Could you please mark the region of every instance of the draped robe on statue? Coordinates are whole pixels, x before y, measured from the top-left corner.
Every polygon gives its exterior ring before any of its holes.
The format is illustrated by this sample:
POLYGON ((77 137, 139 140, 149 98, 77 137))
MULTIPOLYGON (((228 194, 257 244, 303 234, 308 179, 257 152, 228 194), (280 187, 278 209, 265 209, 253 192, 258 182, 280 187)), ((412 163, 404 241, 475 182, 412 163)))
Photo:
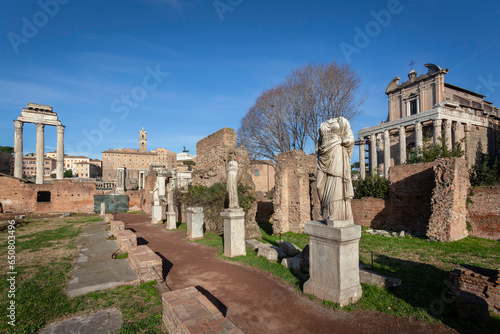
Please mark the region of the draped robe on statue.
POLYGON ((355 140, 349 122, 343 116, 335 119, 331 119, 325 122, 320 125, 320 134, 316 149, 317 161, 317 188, 319 197, 321 204, 321 211, 322 215, 325 220, 348 220, 352 221, 352 211, 350 202, 353 197, 353 189, 351 179, 351 156, 355 140))

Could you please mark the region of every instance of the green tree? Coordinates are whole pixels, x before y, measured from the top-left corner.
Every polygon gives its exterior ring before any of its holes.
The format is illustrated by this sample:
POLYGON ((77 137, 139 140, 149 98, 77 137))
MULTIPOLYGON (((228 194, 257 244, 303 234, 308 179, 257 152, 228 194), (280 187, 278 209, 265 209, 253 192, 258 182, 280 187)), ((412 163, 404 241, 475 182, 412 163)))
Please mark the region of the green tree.
POLYGON ((184 163, 183 164, 188 166, 188 171, 192 171, 192 166, 196 165, 195 164, 195 162, 191 160, 186 160, 182 162, 184 163))
POLYGON ((73 173, 71 169, 69 169, 63 172, 65 173, 63 174, 65 178, 69 178, 73 177, 73 173))
POLYGON ((0 153, 14 153, 14 148, 9 146, 0 146, 0 153))
POLYGON ((490 186, 494 185, 500 181, 500 163, 497 157, 492 164, 490 157, 486 154, 482 153, 482 148, 479 144, 476 152, 476 156, 474 165, 470 168, 469 175, 470 181, 472 186, 490 186))

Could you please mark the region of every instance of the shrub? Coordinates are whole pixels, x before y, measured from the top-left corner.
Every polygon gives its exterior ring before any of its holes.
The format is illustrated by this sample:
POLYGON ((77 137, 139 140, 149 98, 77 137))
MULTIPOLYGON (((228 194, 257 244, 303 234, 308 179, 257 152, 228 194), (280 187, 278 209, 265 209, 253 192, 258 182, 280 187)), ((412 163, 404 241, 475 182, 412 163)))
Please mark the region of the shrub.
MULTIPOLYGON (((225 183, 217 183, 210 187, 206 187, 201 185, 194 185, 189 187, 188 191, 184 195, 185 204, 189 207, 203 207, 207 230, 218 233, 223 233, 223 220, 220 214, 228 204, 228 197, 225 183)), ((256 200, 254 195, 250 186, 246 186, 242 184, 238 184, 238 193, 239 205, 247 215, 252 205, 256 200)))
POLYGON ((469 172, 469 176, 470 180, 472 186, 490 186, 494 185, 500 181, 500 164, 497 158, 493 164, 488 155, 482 153, 480 149, 478 149, 476 155, 475 163, 471 168, 469 172))
POLYGON ((388 180, 378 175, 371 175, 362 180, 359 180, 355 189, 354 198, 359 199, 363 197, 385 198, 388 196, 389 184, 388 180))
POLYGON ((461 142, 457 143, 456 148, 452 149, 448 148, 443 137, 440 137, 438 143, 433 143, 430 136, 426 135, 423 139, 423 145, 418 147, 416 153, 409 150, 407 152, 407 164, 424 163, 432 162, 440 158, 459 157, 463 157, 465 153, 461 147, 461 142))

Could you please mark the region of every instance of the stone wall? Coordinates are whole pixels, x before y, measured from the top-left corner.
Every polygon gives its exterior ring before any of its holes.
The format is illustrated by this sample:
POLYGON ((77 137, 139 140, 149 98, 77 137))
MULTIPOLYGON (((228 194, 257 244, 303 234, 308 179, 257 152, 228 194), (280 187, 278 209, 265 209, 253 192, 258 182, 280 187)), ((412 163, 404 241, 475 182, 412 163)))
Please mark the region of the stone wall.
POLYGON ((128 190, 127 189, 126 194, 129 198, 129 211, 142 211, 142 203, 144 195, 145 190, 128 190))
POLYGON ((314 155, 306 155, 303 151, 296 150, 278 154, 276 160, 275 189, 273 197, 274 214, 273 215, 273 233, 285 233, 289 231, 297 233, 304 232, 305 223, 312 220, 320 219, 320 204, 316 188, 316 159, 314 155))
POLYGON ((456 269, 450 273, 450 281, 452 285, 456 290, 470 293, 484 300, 488 305, 489 309, 499 315, 500 315, 500 279, 499 270, 494 270, 471 266, 464 266, 456 269))
MULTIPOLYGON (((255 189, 251 174, 252 169, 248 152, 243 148, 236 148, 236 134, 233 128, 224 128, 199 141, 196 146, 197 150, 196 165, 192 175, 193 183, 209 187, 219 182, 226 183, 227 179, 227 168, 229 161, 238 161, 238 183, 250 187, 254 193, 255 189)), ((260 231, 255 219, 258 203, 254 202, 245 218, 246 239, 260 237, 260 231)))
POLYGON ((30 183, 8 176, 1 175, 0 178, 0 201, 4 212, 23 213, 44 213, 63 212, 90 213, 94 213, 94 195, 100 195, 104 192, 96 190, 95 184, 91 183, 76 182, 72 180, 53 180, 53 183, 37 185, 38 184, 30 183), (39 191, 50 192, 50 202, 37 202, 37 196, 39 191))
POLYGON ((435 186, 432 194, 431 207, 432 213, 427 231, 427 235, 431 240, 448 242, 462 239, 468 236, 467 225, 466 226, 467 216, 466 200, 470 184, 467 165, 465 159, 439 159, 433 167, 433 171, 435 176, 435 186))
POLYGON ((496 240, 500 240, 500 186, 494 187, 473 187, 471 190, 470 202, 468 206, 469 219, 472 231, 469 231, 471 235, 478 237, 496 240))
POLYGON ((396 230, 410 230, 425 233, 431 216, 431 198, 434 187, 434 180, 433 163, 419 163, 421 164, 400 165, 391 167, 389 173, 389 209, 391 218, 387 227, 396 230))

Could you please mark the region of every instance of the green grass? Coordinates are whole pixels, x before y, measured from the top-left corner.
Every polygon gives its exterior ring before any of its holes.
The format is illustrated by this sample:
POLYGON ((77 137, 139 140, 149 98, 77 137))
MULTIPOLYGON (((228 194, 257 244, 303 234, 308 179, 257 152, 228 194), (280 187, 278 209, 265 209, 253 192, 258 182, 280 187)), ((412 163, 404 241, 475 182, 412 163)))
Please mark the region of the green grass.
MULTIPOLYGON (((70 298, 63 293, 65 287, 70 277, 70 273, 77 258, 76 241, 84 226, 91 221, 100 221, 100 217, 86 216, 63 221, 57 220, 34 221, 17 229, 16 258, 22 259, 24 255, 37 251, 37 255, 49 257, 55 251, 62 251, 63 256, 45 261, 21 264, 17 266, 16 285, 16 327, 12 328, 6 321, 0 321, 0 332, 21 333, 35 333, 49 323, 60 318, 66 318, 76 314, 85 314, 95 311, 113 307, 120 309, 123 315, 123 324, 120 333, 160 333, 161 321, 161 299, 155 287, 156 282, 150 282, 135 286, 122 286, 81 296, 70 298), (30 229, 39 229, 38 233, 29 233, 30 229)), ((7 295, 8 285, 6 271, 3 267, 0 277, 0 307, 5 318, 5 311, 10 300, 7 295)), ((3 230, 0 234, 0 239, 4 246, 7 238, 7 232, 3 230)), ((6 248, 2 246, 0 255, 5 258, 6 248)))
POLYGON ((128 253, 122 253, 124 254, 120 254, 116 255, 115 259, 123 259, 128 258, 128 253))

